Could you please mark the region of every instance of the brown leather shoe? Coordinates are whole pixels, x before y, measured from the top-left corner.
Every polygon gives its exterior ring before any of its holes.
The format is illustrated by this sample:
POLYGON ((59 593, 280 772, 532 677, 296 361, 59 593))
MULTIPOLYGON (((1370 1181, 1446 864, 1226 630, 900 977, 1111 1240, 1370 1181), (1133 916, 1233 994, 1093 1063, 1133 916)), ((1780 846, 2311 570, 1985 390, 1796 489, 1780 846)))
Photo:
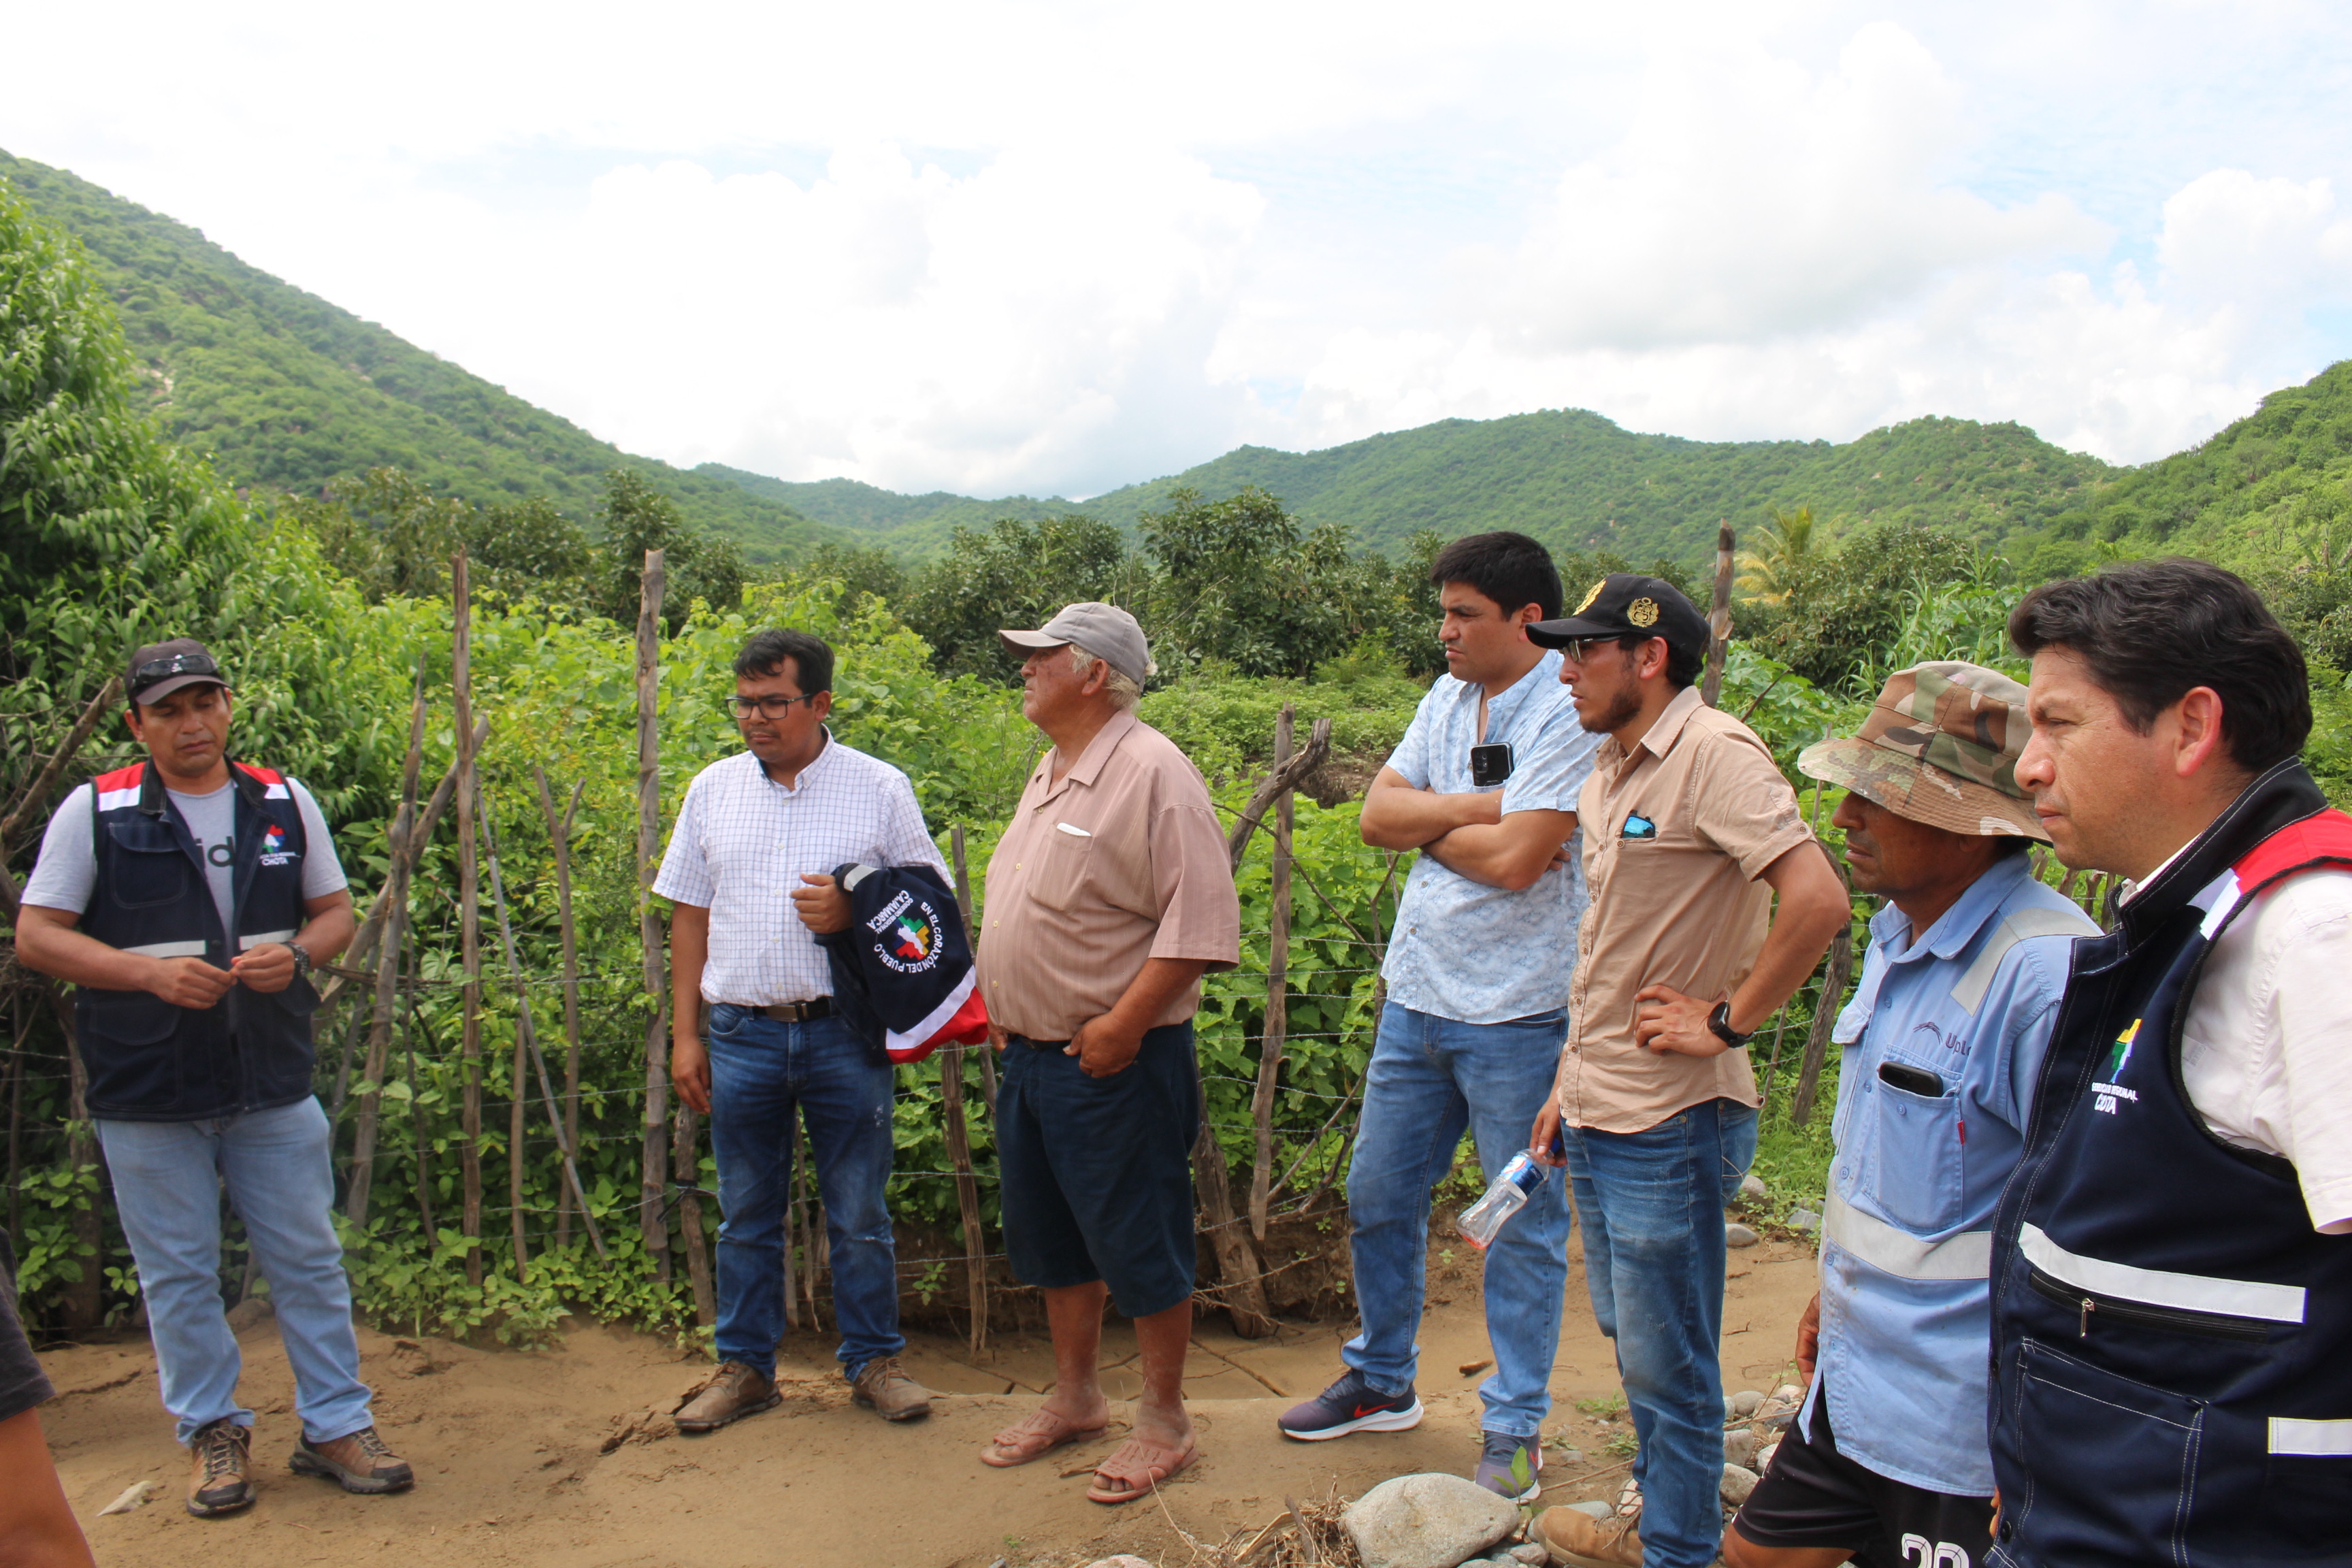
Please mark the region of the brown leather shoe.
POLYGON ((403 1491, 414 1485, 412 1468, 391 1452, 373 1426, 343 1437, 315 1445, 305 1436, 298 1441, 289 1466, 298 1474, 334 1479, 348 1492, 373 1495, 403 1491))
POLYGON ((730 1361, 720 1363, 708 1378, 683 1399, 673 1415, 680 1433, 704 1434, 747 1415, 772 1408, 782 1401, 772 1381, 744 1363, 730 1361))
POLYGON ((257 1495, 249 1477, 250 1430, 224 1416, 200 1428, 190 1444, 192 1469, 184 1507, 194 1517, 211 1518, 240 1510, 254 1504, 257 1495))
POLYGON ((896 1355, 874 1358, 863 1365, 852 1384, 855 1402, 872 1407, 887 1420, 904 1421, 929 1415, 931 1393, 905 1373, 896 1355))
POLYGON ((1639 1568, 1643 1562, 1643 1545, 1632 1520, 1617 1516, 1602 1521, 1579 1510, 1562 1506, 1547 1509, 1536 1521, 1535 1536, 1557 1559, 1584 1568, 1639 1568))

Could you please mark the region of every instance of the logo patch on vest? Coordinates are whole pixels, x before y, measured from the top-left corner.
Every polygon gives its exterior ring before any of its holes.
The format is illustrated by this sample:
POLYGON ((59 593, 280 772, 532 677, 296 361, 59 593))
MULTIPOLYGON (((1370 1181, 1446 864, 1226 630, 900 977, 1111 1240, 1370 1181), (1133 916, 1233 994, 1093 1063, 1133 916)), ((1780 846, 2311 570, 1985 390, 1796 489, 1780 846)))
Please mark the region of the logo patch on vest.
POLYGON ((2112 1046, 2106 1082, 2095 1081, 2090 1087, 2096 1097, 2095 1110, 2099 1113, 2116 1114, 2119 1101, 2137 1102, 2137 1091, 2115 1082, 2127 1064, 2143 1020, 2136 1018, 2112 1046))
POLYGON ((262 841, 259 865, 276 867, 288 865, 295 857, 285 848, 286 840, 282 830, 275 824, 266 829, 262 841))

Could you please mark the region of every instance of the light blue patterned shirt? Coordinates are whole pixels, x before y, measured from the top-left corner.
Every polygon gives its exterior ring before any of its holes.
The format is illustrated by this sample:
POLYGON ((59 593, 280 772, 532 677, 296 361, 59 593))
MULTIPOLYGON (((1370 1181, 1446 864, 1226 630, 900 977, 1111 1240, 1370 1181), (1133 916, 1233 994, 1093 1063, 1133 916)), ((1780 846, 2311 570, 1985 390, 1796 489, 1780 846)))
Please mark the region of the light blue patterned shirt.
POLYGON ((1920 935, 1891 903, 1871 921, 1872 942, 1854 996, 1838 1016, 1832 1037, 1843 1046, 1833 1135, 1836 1146, 1823 1231, 1818 1374, 1802 1419, 1825 1389, 1839 1450, 1881 1476, 1942 1493, 1983 1497, 1993 1490, 1988 1435, 1990 1225, 2001 1188, 2018 1162, 2032 1095, 2066 983, 2072 943, 2098 928, 2071 901, 2032 878, 2025 856, 1999 861, 1920 935), (1879 1068, 1888 1062, 1935 1075, 1943 1092, 1927 1096, 1881 1079, 1879 1068))
MULTIPOLYGON (((1549 869, 1525 890, 1511 891, 1469 879, 1421 854, 1409 874, 1383 968, 1390 1000, 1412 1010, 1460 1022, 1498 1023, 1567 1007, 1576 960, 1576 931, 1587 902, 1576 838, 1571 838, 1568 864, 1549 869)), ((1512 745, 1514 772, 1501 789, 1503 814, 1530 810, 1573 811, 1602 737, 1582 731, 1568 689, 1559 682, 1560 655, 1549 650, 1521 679, 1488 703, 1486 742, 1512 745)), ((1470 750, 1478 742, 1479 685, 1438 676, 1387 764, 1414 786, 1442 794, 1471 793, 1470 750)))

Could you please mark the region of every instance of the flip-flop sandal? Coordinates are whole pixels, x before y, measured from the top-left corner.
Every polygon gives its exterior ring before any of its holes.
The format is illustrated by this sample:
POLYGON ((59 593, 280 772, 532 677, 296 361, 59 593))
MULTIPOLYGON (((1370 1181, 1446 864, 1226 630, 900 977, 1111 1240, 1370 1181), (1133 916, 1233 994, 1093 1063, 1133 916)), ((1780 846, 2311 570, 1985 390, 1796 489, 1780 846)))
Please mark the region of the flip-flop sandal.
POLYGON ((1089 1500, 1107 1505, 1123 1504, 1151 1494, 1160 1483, 1181 1472, 1200 1457, 1196 1447, 1181 1451, 1140 1437, 1130 1437, 1095 1469, 1097 1483, 1086 1491, 1089 1500))
POLYGON ((1082 1427, 1047 1410, 1041 1409, 998 1433, 979 1455, 982 1462, 995 1468, 1011 1468, 1029 1463, 1059 1447, 1101 1436, 1107 1426, 1082 1427))

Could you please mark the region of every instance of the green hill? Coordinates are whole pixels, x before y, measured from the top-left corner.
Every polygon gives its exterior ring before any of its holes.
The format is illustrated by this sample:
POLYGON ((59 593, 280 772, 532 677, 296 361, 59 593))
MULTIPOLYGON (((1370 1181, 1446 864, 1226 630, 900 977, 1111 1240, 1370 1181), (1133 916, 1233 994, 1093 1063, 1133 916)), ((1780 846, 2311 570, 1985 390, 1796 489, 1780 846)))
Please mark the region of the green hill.
POLYGON ((1454 419, 1304 454, 1248 446, 1174 476, 1129 486, 1076 503, 1058 499, 984 501, 942 493, 909 497, 843 479, 793 484, 706 464, 697 472, 729 479, 811 518, 910 555, 929 555, 945 543, 951 527, 1013 516, 1027 521, 1078 510, 1129 528, 1181 486, 1219 500, 1252 484, 1271 491, 1310 523, 1346 522, 1369 544, 1393 553, 1422 529, 1448 537, 1496 528, 1519 529, 1560 550, 1611 551, 1637 561, 1664 555, 1698 565, 1711 556, 1718 518, 1747 533, 1777 509, 1810 504, 1822 518, 1946 524, 1989 542, 2048 524, 2122 470, 2047 444, 2019 425, 1926 417, 1870 433, 1853 441, 1712 443, 1629 432, 1597 414, 1570 409, 1479 421, 1454 419))
POLYGON ((2242 570, 2269 566, 2342 568, 2352 562, 2352 359, 2330 367, 2306 384, 2273 392, 2255 413, 2224 428, 2197 447, 2118 476, 2113 483, 2085 493, 2019 549, 2045 575, 2078 569, 2108 551, 2133 553, 2174 551, 2208 557, 2242 570))
POLYGON ((676 500, 690 524, 735 537, 754 559, 795 559, 833 535, 785 504, 726 480, 633 456, 373 324, 247 264, 187 226, 117 197, 75 175, 0 152, 0 174, 37 216, 79 237, 119 310, 156 411, 175 441, 212 454, 218 470, 236 483, 315 496, 321 486, 376 466, 398 466, 446 492, 482 504, 546 496, 574 518, 590 519, 606 470, 627 464, 676 500))

